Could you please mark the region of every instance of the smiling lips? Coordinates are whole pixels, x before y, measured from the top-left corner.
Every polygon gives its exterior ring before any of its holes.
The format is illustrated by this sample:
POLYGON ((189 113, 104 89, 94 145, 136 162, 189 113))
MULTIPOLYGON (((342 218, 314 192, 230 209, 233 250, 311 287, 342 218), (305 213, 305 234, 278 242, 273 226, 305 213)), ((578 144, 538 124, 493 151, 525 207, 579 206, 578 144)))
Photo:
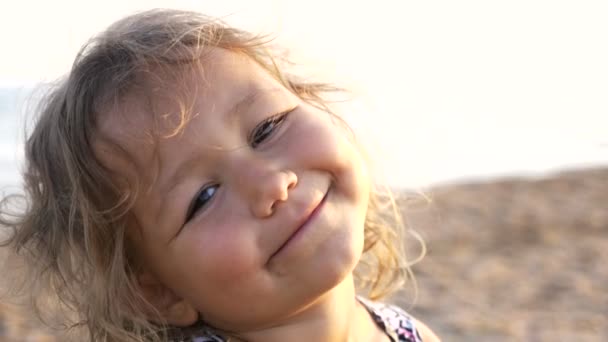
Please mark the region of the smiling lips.
POLYGON ((310 213, 306 215, 302 222, 299 226, 283 244, 279 248, 275 253, 274 252, 270 258, 271 259, 277 255, 289 245, 296 237, 296 236, 301 235, 302 232, 311 221, 315 218, 325 202, 329 192, 329 188, 324 196, 314 209, 310 213))

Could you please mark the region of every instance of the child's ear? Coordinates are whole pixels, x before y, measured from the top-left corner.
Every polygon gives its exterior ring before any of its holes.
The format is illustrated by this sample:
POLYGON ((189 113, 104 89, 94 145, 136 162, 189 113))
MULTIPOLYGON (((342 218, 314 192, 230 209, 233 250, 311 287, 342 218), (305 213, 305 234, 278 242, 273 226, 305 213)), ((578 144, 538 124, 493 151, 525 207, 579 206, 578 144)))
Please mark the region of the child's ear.
POLYGON ((159 322, 159 318, 158 313, 149 313, 147 318, 155 323, 167 323, 173 326, 182 327, 190 326, 198 320, 199 316, 195 308, 185 300, 179 297, 159 281, 155 276, 148 272, 142 272, 138 277, 139 285, 146 300, 154 306, 162 318, 164 322, 159 322))

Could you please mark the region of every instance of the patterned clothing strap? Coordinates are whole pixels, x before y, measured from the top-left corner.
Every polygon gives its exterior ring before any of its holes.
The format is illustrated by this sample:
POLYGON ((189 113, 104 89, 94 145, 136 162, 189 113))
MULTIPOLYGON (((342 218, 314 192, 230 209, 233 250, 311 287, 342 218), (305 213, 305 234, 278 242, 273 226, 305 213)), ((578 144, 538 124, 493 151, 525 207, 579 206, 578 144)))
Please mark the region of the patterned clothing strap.
POLYGON ((415 321, 407 312, 396 306, 378 302, 373 302, 367 299, 361 297, 357 297, 360 302, 366 307, 376 323, 390 338, 392 342, 422 342, 422 339, 416 327, 415 321))

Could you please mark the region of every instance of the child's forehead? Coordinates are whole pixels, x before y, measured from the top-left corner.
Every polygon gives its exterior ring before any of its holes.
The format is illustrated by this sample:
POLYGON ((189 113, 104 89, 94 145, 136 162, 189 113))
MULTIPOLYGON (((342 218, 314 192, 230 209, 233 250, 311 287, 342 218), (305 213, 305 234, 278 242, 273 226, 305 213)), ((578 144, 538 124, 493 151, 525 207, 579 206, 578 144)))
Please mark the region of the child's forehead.
POLYGON ((183 65, 159 66, 141 74, 125 94, 98 113, 97 126, 102 135, 132 137, 149 137, 151 128, 158 129, 160 134, 164 129, 171 130, 176 118, 186 113, 196 104, 198 109, 213 111, 235 104, 244 98, 255 94, 257 90, 277 88, 277 84, 269 74, 247 56, 218 48, 211 51, 198 63, 183 65))
POLYGON ((212 112, 223 113, 230 112, 236 105, 252 103, 259 94, 283 88, 272 76, 250 58, 244 55, 221 49, 213 49, 200 62, 189 65, 169 66, 160 66, 141 75, 131 88, 118 100, 98 113, 96 154, 107 167, 124 171, 126 158, 130 164, 135 162, 140 170, 154 158, 155 147, 160 139, 179 134, 176 130, 183 123, 187 123, 189 117, 193 115, 205 116, 212 112), (123 153, 115 153, 117 147, 123 153))

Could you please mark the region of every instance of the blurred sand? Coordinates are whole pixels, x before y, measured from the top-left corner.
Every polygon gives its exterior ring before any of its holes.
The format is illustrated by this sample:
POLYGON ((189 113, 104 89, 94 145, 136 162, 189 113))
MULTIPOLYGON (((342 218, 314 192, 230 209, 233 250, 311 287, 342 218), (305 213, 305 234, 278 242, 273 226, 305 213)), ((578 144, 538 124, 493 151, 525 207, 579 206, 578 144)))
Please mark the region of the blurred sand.
POLYGON ((425 239, 429 252, 423 261, 414 267, 419 289, 416 305, 410 311, 436 330, 444 341, 608 341, 608 187, 608 168, 564 173, 540 180, 509 179, 490 183, 447 186, 429 191, 432 203, 410 203, 404 213, 412 225, 425 239))
MULTIPOLYGON (((427 191, 433 202, 412 200, 400 202, 407 220, 425 239, 428 249, 426 258, 414 267, 419 289, 417 301, 409 311, 431 327, 446 341, 608 341, 608 247, 608 168, 564 173, 540 180, 510 179, 488 183, 445 186, 427 191)), ((32 326, 31 321, 20 316, 15 309, 5 304, 0 304, 0 341, 57 341, 32 326)), ((411 288, 397 299, 406 309, 412 301, 411 288)))

